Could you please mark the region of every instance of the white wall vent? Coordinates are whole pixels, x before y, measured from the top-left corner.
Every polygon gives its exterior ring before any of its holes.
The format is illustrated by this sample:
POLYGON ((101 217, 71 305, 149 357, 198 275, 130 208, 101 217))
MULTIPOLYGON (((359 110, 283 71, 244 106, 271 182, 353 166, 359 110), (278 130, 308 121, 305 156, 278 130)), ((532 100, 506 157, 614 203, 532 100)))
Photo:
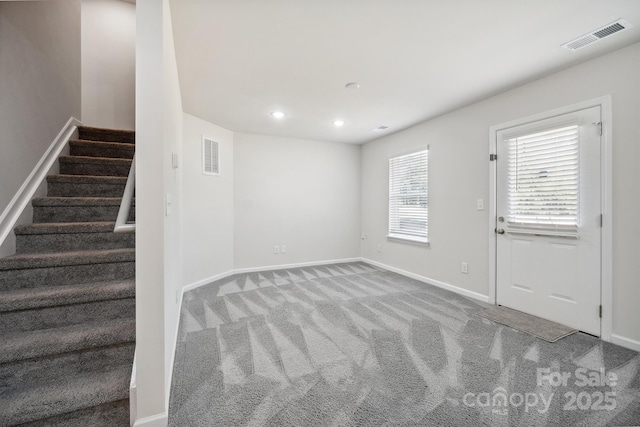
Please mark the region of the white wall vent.
POLYGON ((614 22, 589 33, 576 39, 561 45, 566 49, 572 51, 576 51, 613 34, 632 27, 630 23, 622 19, 614 22))
POLYGON ((202 156, 203 174, 208 175, 220 175, 220 166, 219 145, 218 141, 216 141, 210 138, 203 136, 202 139, 202 156))

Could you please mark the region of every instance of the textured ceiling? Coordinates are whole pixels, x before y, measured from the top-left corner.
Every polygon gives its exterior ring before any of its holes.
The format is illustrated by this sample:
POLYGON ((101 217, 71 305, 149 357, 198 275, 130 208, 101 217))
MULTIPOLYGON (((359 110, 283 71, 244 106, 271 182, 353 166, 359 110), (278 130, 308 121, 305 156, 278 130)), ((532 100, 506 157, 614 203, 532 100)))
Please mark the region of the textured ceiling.
POLYGON ((440 0, 316 0, 170 0, 183 105, 186 112, 234 131, 351 143, 362 143, 409 126, 640 40, 640 0, 440 0), (575 52, 560 48, 562 44, 612 22, 622 17, 635 26, 575 52), (278 122, 269 115, 276 109, 288 115, 278 122), (345 90, 345 83, 360 82, 360 90, 345 90), (344 127, 336 128, 330 122, 339 118, 345 121, 344 127), (377 126, 389 126, 386 132, 372 132, 377 126))

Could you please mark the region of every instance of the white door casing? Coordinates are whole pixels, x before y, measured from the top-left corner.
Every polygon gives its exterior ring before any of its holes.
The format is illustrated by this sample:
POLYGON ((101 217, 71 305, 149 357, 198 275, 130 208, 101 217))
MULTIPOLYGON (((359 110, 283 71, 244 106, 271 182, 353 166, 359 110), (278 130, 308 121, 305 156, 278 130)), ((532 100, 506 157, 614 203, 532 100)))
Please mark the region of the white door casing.
MULTIPOLYGON (((513 126, 507 126, 496 131, 495 219, 496 230, 505 234, 496 234, 495 303, 570 326, 595 335, 601 336, 599 309, 601 302, 601 215, 602 211, 601 192, 601 119, 600 106, 594 107, 513 126), (566 128, 577 125, 578 147, 577 213, 575 227, 565 221, 564 211, 554 217, 563 196, 558 196, 558 200, 549 200, 545 197, 539 197, 534 216, 520 215, 514 182, 514 175, 515 165, 528 155, 522 149, 522 139, 551 129, 566 128), (515 147, 521 147, 518 156, 513 155, 515 147), (511 167, 511 193, 509 171, 511 167)), ((542 181, 555 179, 547 169, 553 168, 542 157, 539 171, 532 175, 531 163, 527 165, 531 178, 542 181)), ((523 190, 527 198, 539 190, 535 187, 523 190)), ((532 164, 537 167, 537 159, 532 164)))

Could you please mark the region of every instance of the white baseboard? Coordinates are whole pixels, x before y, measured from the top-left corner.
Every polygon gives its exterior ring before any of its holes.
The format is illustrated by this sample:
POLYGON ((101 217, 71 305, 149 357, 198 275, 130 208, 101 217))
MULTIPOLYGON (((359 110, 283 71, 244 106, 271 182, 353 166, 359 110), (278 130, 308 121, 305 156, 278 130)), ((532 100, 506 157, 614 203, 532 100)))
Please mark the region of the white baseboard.
POLYGON ((49 171, 54 165, 65 146, 76 130, 78 126, 81 126, 81 122, 76 119, 71 117, 47 149, 36 165, 0 216, 0 244, 5 241, 6 237, 11 233, 23 211, 31 200, 41 184, 45 179, 49 171))
POLYGON ((182 294, 180 297, 180 308, 182 297, 185 292, 189 291, 235 274, 294 268, 306 267, 330 264, 353 262, 364 262, 420 281, 487 303, 489 300, 489 296, 478 293, 443 282, 413 273, 365 258, 357 257, 359 258, 353 258, 334 260, 328 260, 311 262, 248 268, 235 269, 227 272, 209 277, 187 285, 182 288, 182 294))
POLYGON ((185 292, 189 291, 225 278, 235 274, 256 272, 305 267, 316 266, 320 265, 353 262, 359 262, 363 260, 360 258, 346 258, 348 259, 331 260, 308 262, 303 263, 287 264, 267 266, 236 269, 232 270, 196 281, 182 287, 179 299, 180 307, 181 307, 182 299, 185 292))
POLYGON ((143 418, 136 421, 133 425, 133 427, 167 427, 168 423, 168 415, 167 411, 162 413, 143 418))
POLYGON ((403 275, 440 288, 445 289, 464 296, 487 303, 489 302, 489 296, 485 295, 437 280, 413 273, 375 261, 365 258, 361 258, 360 260, 366 263, 403 275))
MULTIPOLYGON (((182 293, 189 291, 204 285, 209 284, 218 280, 223 279, 232 275, 237 272, 234 270, 229 270, 229 271, 206 278, 205 278, 182 287, 182 293)), ((180 298, 180 305, 181 303, 182 295, 180 298)))
POLYGON ((614 344, 619 345, 626 348, 640 352, 640 341, 633 340, 625 337, 620 336, 612 333, 610 342, 614 344))
POLYGON ((285 269, 305 267, 316 266, 320 265, 342 263, 353 262, 357 262, 361 261, 361 258, 351 258, 335 260, 329 260, 288 264, 275 265, 259 267, 246 268, 238 269, 234 270, 234 274, 243 273, 265 271, 285 269))

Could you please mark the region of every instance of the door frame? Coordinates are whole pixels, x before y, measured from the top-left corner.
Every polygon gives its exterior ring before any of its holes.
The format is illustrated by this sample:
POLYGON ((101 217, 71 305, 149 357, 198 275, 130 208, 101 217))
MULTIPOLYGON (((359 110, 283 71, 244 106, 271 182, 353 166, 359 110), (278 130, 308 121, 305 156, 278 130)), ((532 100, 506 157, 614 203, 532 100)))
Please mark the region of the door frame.
MULTIPOLYGON (((602 133, 601 146, 601 211, 603 215, 601 234, 601 302, 602 306, 601 331, 601 340, 612 341, 612 319, 613 315, 612 286, 613 267, 612 244, 612 118, 612 105, 611 94, 601 97, 540 113, 496 125, 491 126, 489 130, 489 153, 495 154, 497 146, 497 135, 499 131, 516 126, 522 125, 597 106, 601 108, 602 133)), ((497 290, 497 236, 495 232, 497 225, 497 202, 496 198, 497 190, 497 165, 496 161, 489 161, 489 168, 489 303, 495 305, 497 290)))

